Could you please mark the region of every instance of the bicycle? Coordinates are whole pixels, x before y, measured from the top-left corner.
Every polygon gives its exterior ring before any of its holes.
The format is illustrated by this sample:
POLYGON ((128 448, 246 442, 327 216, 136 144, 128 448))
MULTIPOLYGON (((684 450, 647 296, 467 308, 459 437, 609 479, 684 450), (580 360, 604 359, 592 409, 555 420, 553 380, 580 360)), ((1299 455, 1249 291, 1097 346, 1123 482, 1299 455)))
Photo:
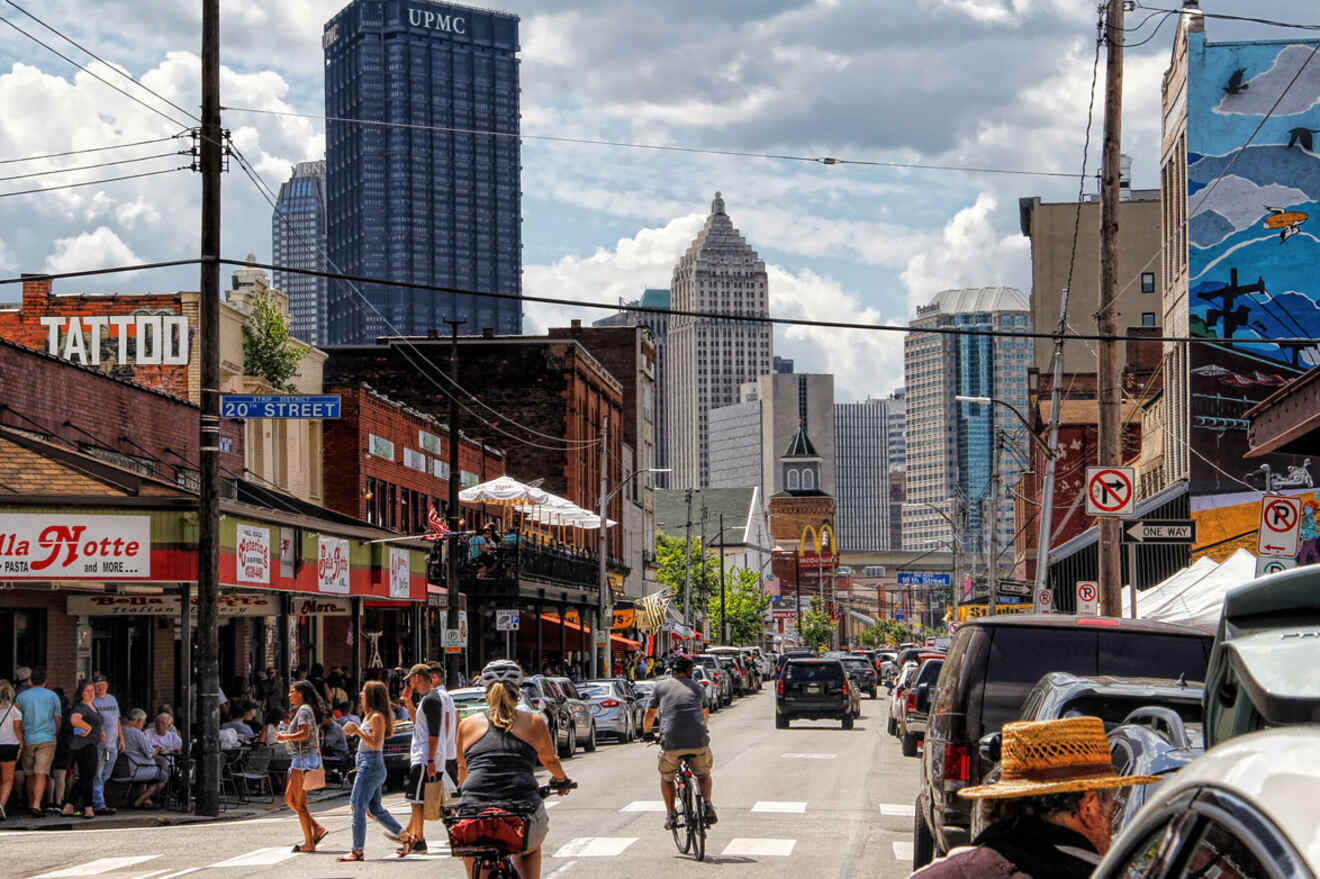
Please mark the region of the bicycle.
MULTIPOLYGON (((691 852, 696 861, 704 861, 708 824, 705 804, 696 775, 691 766, 689 755, 682 755, 673 779, 675 794, 674 802, 676 819, 671 830, 676 847, 682 855, 691 852)), ((658 745, 658 740, 652 739, 651 744, 658 745)))
MULTIPOLYGON (((490 837, 467 844, 461 844, 455 841, 454 832, 460 822, 477 818, 484 819, 508 829, 510 819, 523 822, 523 833, 530 815, 525 808, 491 807, 482 810, 478 813, 464 813, 461 801, 455 806, 445 806, 443 818, 449 838, 451 856, 458 858, 474 858, 473 879, 520 879, 513 863, 513 856, 519 852, 511 851, 511 839, 490 837)), ((554 792, 566 792, 577 788, 577 783, 569 780, 562 784, 553 783, 538 788, 539 797, 544 800, 554 792)), ((455 794, 461 796, 461 789, 455 794)))

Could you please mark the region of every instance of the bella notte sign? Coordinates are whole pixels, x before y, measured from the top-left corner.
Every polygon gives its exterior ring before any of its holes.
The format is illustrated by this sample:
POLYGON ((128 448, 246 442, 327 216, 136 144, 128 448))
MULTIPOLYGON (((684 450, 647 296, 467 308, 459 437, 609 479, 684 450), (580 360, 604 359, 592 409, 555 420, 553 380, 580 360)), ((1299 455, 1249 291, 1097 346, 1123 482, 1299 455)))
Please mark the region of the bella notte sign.
POLYGON ((150 579, 150 516, 132 516, 0 514, 0 579, 73 580, 150 579))

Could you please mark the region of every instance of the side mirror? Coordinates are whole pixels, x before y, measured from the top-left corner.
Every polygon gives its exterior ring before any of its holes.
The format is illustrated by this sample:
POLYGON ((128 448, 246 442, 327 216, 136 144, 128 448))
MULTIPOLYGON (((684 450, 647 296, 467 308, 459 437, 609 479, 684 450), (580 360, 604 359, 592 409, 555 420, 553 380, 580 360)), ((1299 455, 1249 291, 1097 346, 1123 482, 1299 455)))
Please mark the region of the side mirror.
POLYGON ((978 742, 978 752, 981 759, 986 766, 999 763, 1001 758, 1002 733, 994 732, 982 736, 978 742))

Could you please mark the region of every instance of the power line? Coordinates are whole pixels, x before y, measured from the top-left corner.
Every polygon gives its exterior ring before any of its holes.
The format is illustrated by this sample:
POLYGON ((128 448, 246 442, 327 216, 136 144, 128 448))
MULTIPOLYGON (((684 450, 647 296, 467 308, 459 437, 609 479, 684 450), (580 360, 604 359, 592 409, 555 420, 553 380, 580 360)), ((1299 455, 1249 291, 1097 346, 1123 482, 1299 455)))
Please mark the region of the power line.
POLYGON ((1016 169, 877 160, 850 159, 827 156, 810 156, 632 142, 556 135, 540 135, 471 128, 343 117, 256 108, 224 106, 225 111, 317 120, 341 123, 457 134, 476 135, 573 144, 615 147, 640 150, 789 161, 827 165, 854 165, 903 169, 945 171, 971 173, 1073 178, 1072 172, 1016 169))
POLYGON ((1150 10, 1154 13, 1182 14, 1197 15, 1206 18, 1247 22, 1293 29, 1314 30, 1320 30, 1320 24, 1307 24, 1287 22, 1256 17, 1244 16, 1221 13, 1212 13, 1199 10, 1177 9, 1169 9, 1147 6, 1137 2, 1137 8, 1150 10))
POLYGON ((86 54, 135 84, 169 106, 201 124, 201 118, 195 114, 185 109, 147 86, 60 31, 34 15, 16 3, 12 0, 5 0, 6 3, 86 54))
MULTIPOLYGON (((122 181, 156 176, 190 169, 186 167, 178 167, 136 174, 70 184, 0 193, 0 198, 29 194, 39 193, 112 183, 122 181)), ((124 271, 128 269, 113 269, 101 273, 111 273, 119 271, 124 271)))
POLYGON ((177 134, 170 136, 127 143, 40 155, 6 159, 0 159, 0 165, 5 165, 87 154, 161 143, 178 139, 182 134, 177 134))
POLYGON ((61 52, 39 38, 24 30, 5 17, 0 16, 0 21, 67 62, 143 107, 170 122, 173 127, 187 129, 188 125, 180 122, 159 109, 145 102, 90 70, 88 67, 61 52))
POLYGON ((107 167, 138 163, 175 156, 178 152, 173 152, 122 160, 112 161, 93 164, 40 171, 6 177, 0 177, 0 182, 5 182, 22 179, 89 170, 107 167))

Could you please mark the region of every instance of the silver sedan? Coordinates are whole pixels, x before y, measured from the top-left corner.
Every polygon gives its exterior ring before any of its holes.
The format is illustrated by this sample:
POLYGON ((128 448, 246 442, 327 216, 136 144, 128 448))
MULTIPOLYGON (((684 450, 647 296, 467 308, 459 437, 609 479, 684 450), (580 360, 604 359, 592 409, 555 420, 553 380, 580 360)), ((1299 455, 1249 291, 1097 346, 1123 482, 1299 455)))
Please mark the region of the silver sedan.
POLYGON ((581 697, 589 704, 598 734, 614 736, 620 742, 632 742, 640 731, 636 727, 628 695, 621 682, 610 680, 608 681, 591 681, 579 685, 578 690, 581 697))

